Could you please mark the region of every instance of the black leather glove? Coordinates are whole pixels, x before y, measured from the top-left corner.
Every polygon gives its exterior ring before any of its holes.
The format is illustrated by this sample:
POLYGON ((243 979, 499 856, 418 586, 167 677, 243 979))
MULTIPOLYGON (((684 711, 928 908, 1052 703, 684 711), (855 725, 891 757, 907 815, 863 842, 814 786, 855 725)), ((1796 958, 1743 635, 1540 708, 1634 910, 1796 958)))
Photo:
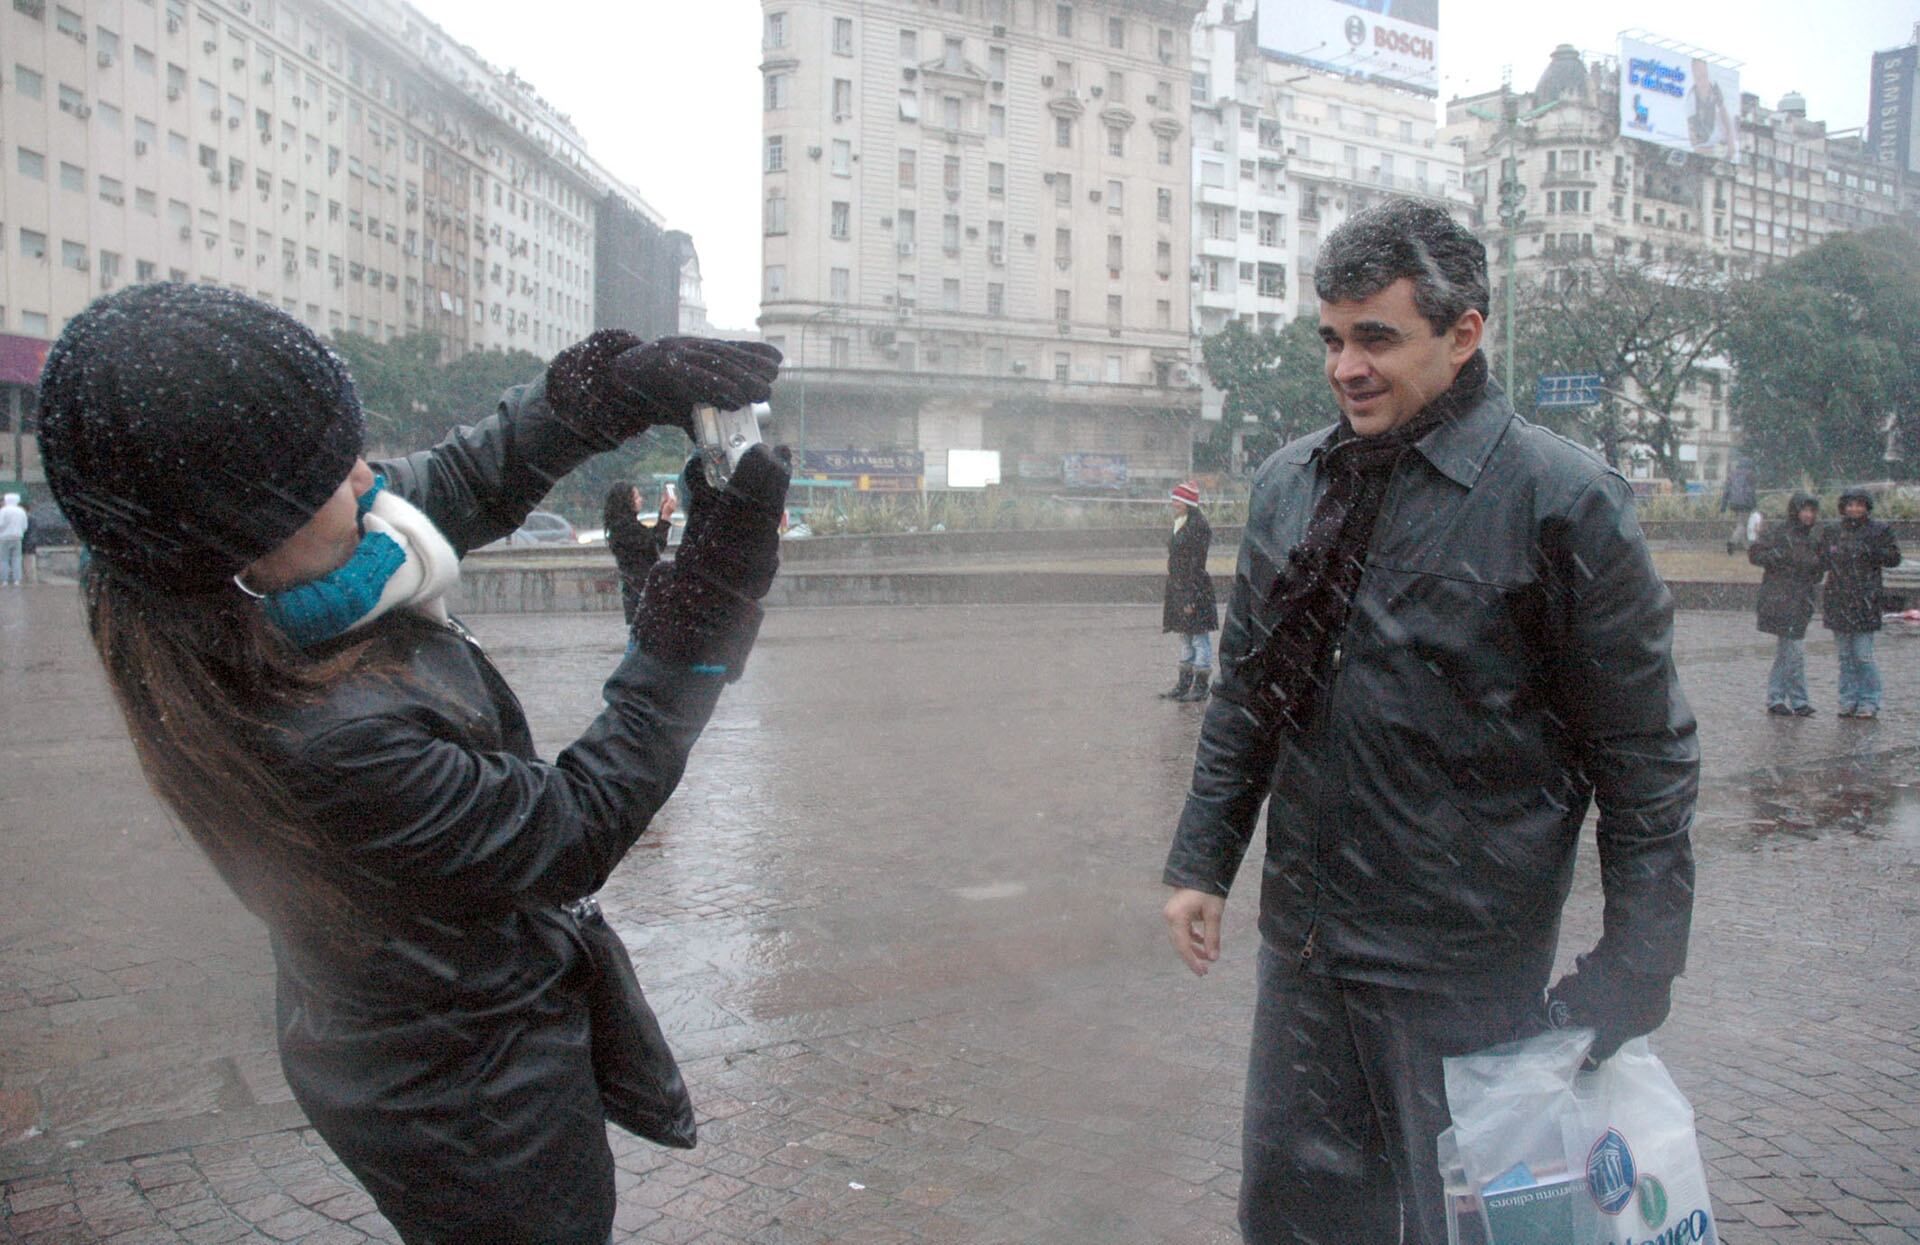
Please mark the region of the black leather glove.
POLYGON ((1672 977, 1644 974, 1621 968, 1591 952, 1577 957, 1575 970, 1553 985, 1546 995, 1546 1028, 1592 1028, 1596 1035, 1587 1057, 1592 1067, 1614 1054, 1626 1040, 1653 1032, 1664 1022, 1670 1012, 1672 977))
POLYGON ((731 342, 689 337, 664 337, 648 343, 626 330, 601 330, 557 355, 547 371, 547 398, 555 410, 586 425, 580 432, 612 446, 653 426, 670 425, 692 432, 692 409, 697 403, 732 409, 768 398, 782 358, 777 348, 761 343, 731 342))
POLYGON ((734 679, 739 678, 763 616, 757 602, 766 595, 778 566, 778 533, 791 476, 788 452, 756 444, 744 455, 724 489, 708 484, 701 459, 693 457, 682 474, 681 487, 688 500, 686 533, 672 563, 658 565, 650 572, 632 630, 637 647, 662 660, 734 679))

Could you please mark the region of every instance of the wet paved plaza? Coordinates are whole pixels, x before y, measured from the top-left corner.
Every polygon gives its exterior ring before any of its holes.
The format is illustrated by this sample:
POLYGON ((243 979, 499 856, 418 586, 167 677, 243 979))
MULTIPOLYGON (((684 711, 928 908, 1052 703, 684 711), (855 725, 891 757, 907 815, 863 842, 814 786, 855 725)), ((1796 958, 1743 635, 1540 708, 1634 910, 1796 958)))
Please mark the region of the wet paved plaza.
MULTIPOLYGON (((1173 671, 1155 607, 784 610, 770 616, 748 677, 725 696, 678 793, 602 894, 682 1059, 701 1117, 701 1147, 670 1155, 618 1134, 621 1241, 1207 1242, 1233 1240, 1239 1101, 1253 987, 1253 874, 1229 905, 1224 963, 1205 981, 1189 977, 1165 943, 1158 872, 1189 769, 1199 711, 1151 698, 1173 671)), ((355 1241, 392 1235, 290 1104, 271 1049, 271 973, 263 931, 231 900, 146 793, 86 645, 71 588, 0 592, 0 1241, 355 1241)), ((1920 1241, 1920 635, 1881 639, 1889 711, 1872 725, 1835 719, 1833 646, 1817 631, 1808 649, 1819 718, 1774 720, 1759 711, 1771 645, 1742 614, 1690 614, 1679 624, 1682 675, 1702 720, 1707 785, 1696 834, 1700 889, 1690 970, 1655 1045, 1695 1104, 1726 1242, 1920 1241)), ((523 698, 547 756, 584 726, 623 641, 616 616, 491 616, 470 620, 523 698)), ((1563 961, 1598 936, 1598 871, 1589 844, 1563 934, 1563 961)))

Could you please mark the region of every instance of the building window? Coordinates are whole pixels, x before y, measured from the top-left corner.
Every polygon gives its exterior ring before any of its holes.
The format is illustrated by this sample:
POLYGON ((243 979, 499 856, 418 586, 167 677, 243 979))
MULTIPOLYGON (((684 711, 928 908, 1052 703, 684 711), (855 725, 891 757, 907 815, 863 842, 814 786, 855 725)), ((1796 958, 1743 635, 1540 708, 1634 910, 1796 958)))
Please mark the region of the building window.
POLYGON ((1124 202, 1124 184, 1116 179, 1109 179, 1107 183, 1106 196, 1106 204, 1109 214, 1122 214, 1124 202))
POLYGON ((847 240, 850 235, 850 203, 843 201, 834 201, 831 206, 831 216, 830 221, 831 237, 837 240, 847 240))
POLYGON ((765 171, 769 173, 783 171, 785 167, 784 154, 784 136, 767 136, 765 143, 765 171))
POLYGON ((1072 259, 1072 232, 1070 228, 1064 227, 1056 227, 1055 251, 1057 264, 1063 268, 1070 266, 1072 259))
POLYGON ((834 55, 853 56, 853 22, 851 18, 843 17, 836 17, 833 22, 832 37, 832 48, 834 55))
POLYGON ((956 37, 946 37, 943 42, 943 57, 942 68, 953 73, 959 71, 964 67, 964 40, 956 37))
POLYGON ((83 271, 87 270, 89 266, 87 249, 84 243, 62 240, 62 267, 83 271))
POLYGON ((988 108, 988 131, 990 137, 1004 137, 1006 132, 1006 112, 1003 106, 993 105, 988 108))
POLYGON ((960 156, 949 155, 943 158, 943 188, 950 198, 958 195, 961 189, 961 174, 962 168, 960 156))
POLYGON ((24 259, 45 259, 47 255, 48 239, 45 233, 23 228, 19 232, 20 255, 24 259))
POLYGON ((17 62, 14 66, 14 83, 16 91, 26 98, 39 99, 43 96, 43 78, 41 74, 17 62))
POLYGON ((1124 19, 1119 17, 1109 17, 1107 25, 1107 41, 1110 48, 1125 50, 1126 45, 1126 27, 1124 19))
POLYGON ((956 278, 945 278, 942 282, 942 310, 946 312, 959 312, 961 308, 961 282, 956 278))
POLYGON ((79 166, 65 162, 61 162, 59 170, 61 187, 66 190, 84 193, 86 179, 84 170, 79 166))
POLYGON ((774 12, 767 15, 765 21, 765 32, 764 43, 767 48, 784 48, 787 43, 787 16, 785 12, 774 12))
POLYGON ((853 85, 850 79, 835 79, 833 86, 833 113, 836 121, 850 119, 853 112, 853 85))
POLYGON ((776 300, 784 297, 786 269, 784 265, 768 265, 765 271, 765 297, 770 300, 776 300))
POLYGON ((1170 189, 1160 187, 1156 192, 1156 220, 1162 222, 1171 222, 1172 216, 1172 193, 1170 189))
POLYGON ((963 122, 962 101, 958 96, 947 95, 942 97, 942 122, 945 129, 952 131, 961 130, 963 122))
POLYGON ((784 191, 776 189, 769 192, 765 204, 764 232, 769 235, 781 235, 787 233, 786 201, 784 191))
POLYGON ((1156 275, 1164 280, 1171 276, 1171 244, 1164 240, 1158 242, 1156 246, 1156 275))
POLYGON ((988 166, 987 187, 987 192, 990 197, 1004 197, 1005 189, 1005 164, 998 162, 989 162, 988 166))
POLYGON ((1063 352, 1055 352, 1054 357, 1054 380, 1061 382, 1070 381, 1070 354, 1063 352))
POLYGON ((849 140, 833 140, 831 147, 831 159, 830 170, 832 175, 840 177, 851 177, 851 145, 849 140))
POLYGON ((1072 200, 1072 178, 1070 174, 1064 173, 1057 173, 1052 176, 1055 192, 1055 201, 1058 206, 1071 206, 1072 200))
POLYGON ((1063 38, 1072 38, 1074 31, 1074 12, 1071 4, 1061 3, 1055 5, 1056 11, 1056 35, 1063 38))
POLYGON ((781 110, 788 106, 789 88, 789 75, 782 73, 774 73, 768 75, 765 81, 765 93, 764 104, 767 111, 781 110))
POLYGON ((1056 146, 1062 148, 1071 148, 1073 144, 1073 133, 1072 118, 1064 116, 1055 116, 1055 138, 1056 146))
POLYGON ((898 185, 902 188, 914 188, 917 184, 917 152, 911 148, 900 148, 898 152, 898 185))
POLYGON ((1004 313, 1004 285, 997 283, 989 283, 987 287, 987 315, 1000 318, 1004 313))
POLYGON ((1054 292, 1054 308, 1055 320, 1060 324, 1069 324, 1071 319, 1071 294, 1069 290, 1057 288, 1054 292))
POLYGON ((1107 266, 1112 274, 1117 275, 1121 270, 1123 263, 1123 237, 1118 234, 1109 234, 1107 246, 1107 266))
POLYGON ((842 267, 830 268, 829 298, 836 303, 847 303, 850 298, 850 270, 842 267))
POLYGON ((960 247, 960 220, 958 215, 949 213, 943 216, 943 231, 942 238, 944 251, 950 255, 958 255, 960 247))
POLYGON ((1155 305, 1156 321, 1156 327, 1162 329, 1168 329, 1172 328, 1171 305, 1170 300, 1157 300, 1155 305))
POLYGON ((917 65, 919 58, 919 35, 917 31, 903 28, 899 33, 899 51, 902 62, 908 65, 917 65))
POLYGON ((22 147, 17 149, 17 169, 20 175, 38 181, 45 181, 45 159, 43 154, 22 147))

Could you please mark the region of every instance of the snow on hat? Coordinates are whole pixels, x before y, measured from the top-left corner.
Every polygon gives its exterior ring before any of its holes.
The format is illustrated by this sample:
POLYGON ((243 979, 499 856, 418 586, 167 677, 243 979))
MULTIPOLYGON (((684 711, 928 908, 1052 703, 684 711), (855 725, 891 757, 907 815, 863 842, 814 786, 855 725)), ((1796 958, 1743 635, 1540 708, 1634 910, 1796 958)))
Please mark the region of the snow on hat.
POLYGON ((1170 493, 1170 499, 1197 508, 1200 504, 1200 493, 1196 481, 1184 481, 1174 486, 1170 493))
POLYGON ((156 587, 186 592, 217 588, 300 529, 345 480, 362 448, 363 419, 353 384, 343 363, 301 322, 268 304, 216 286, 163 283, 135 286, 95 301, 71 321, 48 353, 39 391, 39 438, 49 486, 84 544, 110 567, 156 587))
POLYGON ((21 496, 17 493, 10 492, 0 495, 0 505, 19 505, 21 496))

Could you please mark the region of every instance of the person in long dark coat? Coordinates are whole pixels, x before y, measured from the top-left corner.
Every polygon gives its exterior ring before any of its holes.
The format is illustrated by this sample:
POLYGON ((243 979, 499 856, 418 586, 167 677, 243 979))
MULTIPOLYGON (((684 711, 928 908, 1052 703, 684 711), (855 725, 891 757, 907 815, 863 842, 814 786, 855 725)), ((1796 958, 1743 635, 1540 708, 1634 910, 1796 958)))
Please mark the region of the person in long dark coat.
POLYGON ((1827 574, 1822 608, 1823 625, 1834 634, 1839 660, 1839 716, 1854 718, 1875 718, 1881 708, 1882 684, 1874 655, 1875 637, 1882 625, 1879 597, 1882 584, 1882 569, 1898 565, 1903 558, 1890 526, 1871 517, 1872 499, 1865 491, 1851 490, 1840 495, 1840 519, 1826 525, 1821 536, 1822 555, 1827 574))
POLYGON ((1212 632, 1218 629, 1217 604, 1207 565, 1211 541, 1211 528, 1202 512, 1197 484, 1190 481, 1176 485, 1169 495, 1176 519, 1169 543, 1168 576, 1163 605, 1163 632, 1175 635, 1180 653, 1176 685, 1160 697, 1187 702, 1204 702, 1209 693, 1212 662, 1212 632))
POLYGON ((1768 679, 1767 712, 1779 716, 1812 716, 1815 712, 1808 698, 1805 678, 1804 636, 1814 611, 1816 593, 1824 570, 1820 547, 1817 498, 1796 492, 1788 504, 1785 523, 1765 528, 1748 553, 1750 563, 1765 569, 1758 601, 1757 629, 1777 637, 1776 656, 1768 679))
POLYGON ((722 490, 690 471, 690 523, 679 557, 653 572, 627 654, 604 685, 602 712, 553 762, 538 758, 521 704, 476 640, 446 610, 462 553, 508 536, 567 471, 657 424, 690 429, 695 403, 733 408, 767 398, 781 356, 770 346, 601 331, 559 353, 541 376, 506 393, 495 414, 407 457, 365 462, 362 414, 347 370, 307 327, 278 309, 221 287, 170 283, 135 286, 95 302, 70 322, 48 356, 39 389, 40 443, 50 489, 91 554, 81 588, 92 633, 145 773, 222 877, 271 933, 280 1064, 297 1103, 407 1245, 605 1245, 614 1227, 617 1181, 595 1065, 602 1012, 589 1006, 595 973, 576 901, 598 889, 670 796, 723 690, 746 662, 775 569, 788 470, 756 445, 722 490))
POLYGON ((620 573, 623 612, 626 625, 630 628, 640 604, 646 578, 666 549, 671 529, 669 521, 675 511, 672 494, 664 494, 657 520, 651 524, 642 523, 637 516, 645 502, 640 488, 622 480, 611 488, 604 505, 603 517, 606 539, 620 573))

